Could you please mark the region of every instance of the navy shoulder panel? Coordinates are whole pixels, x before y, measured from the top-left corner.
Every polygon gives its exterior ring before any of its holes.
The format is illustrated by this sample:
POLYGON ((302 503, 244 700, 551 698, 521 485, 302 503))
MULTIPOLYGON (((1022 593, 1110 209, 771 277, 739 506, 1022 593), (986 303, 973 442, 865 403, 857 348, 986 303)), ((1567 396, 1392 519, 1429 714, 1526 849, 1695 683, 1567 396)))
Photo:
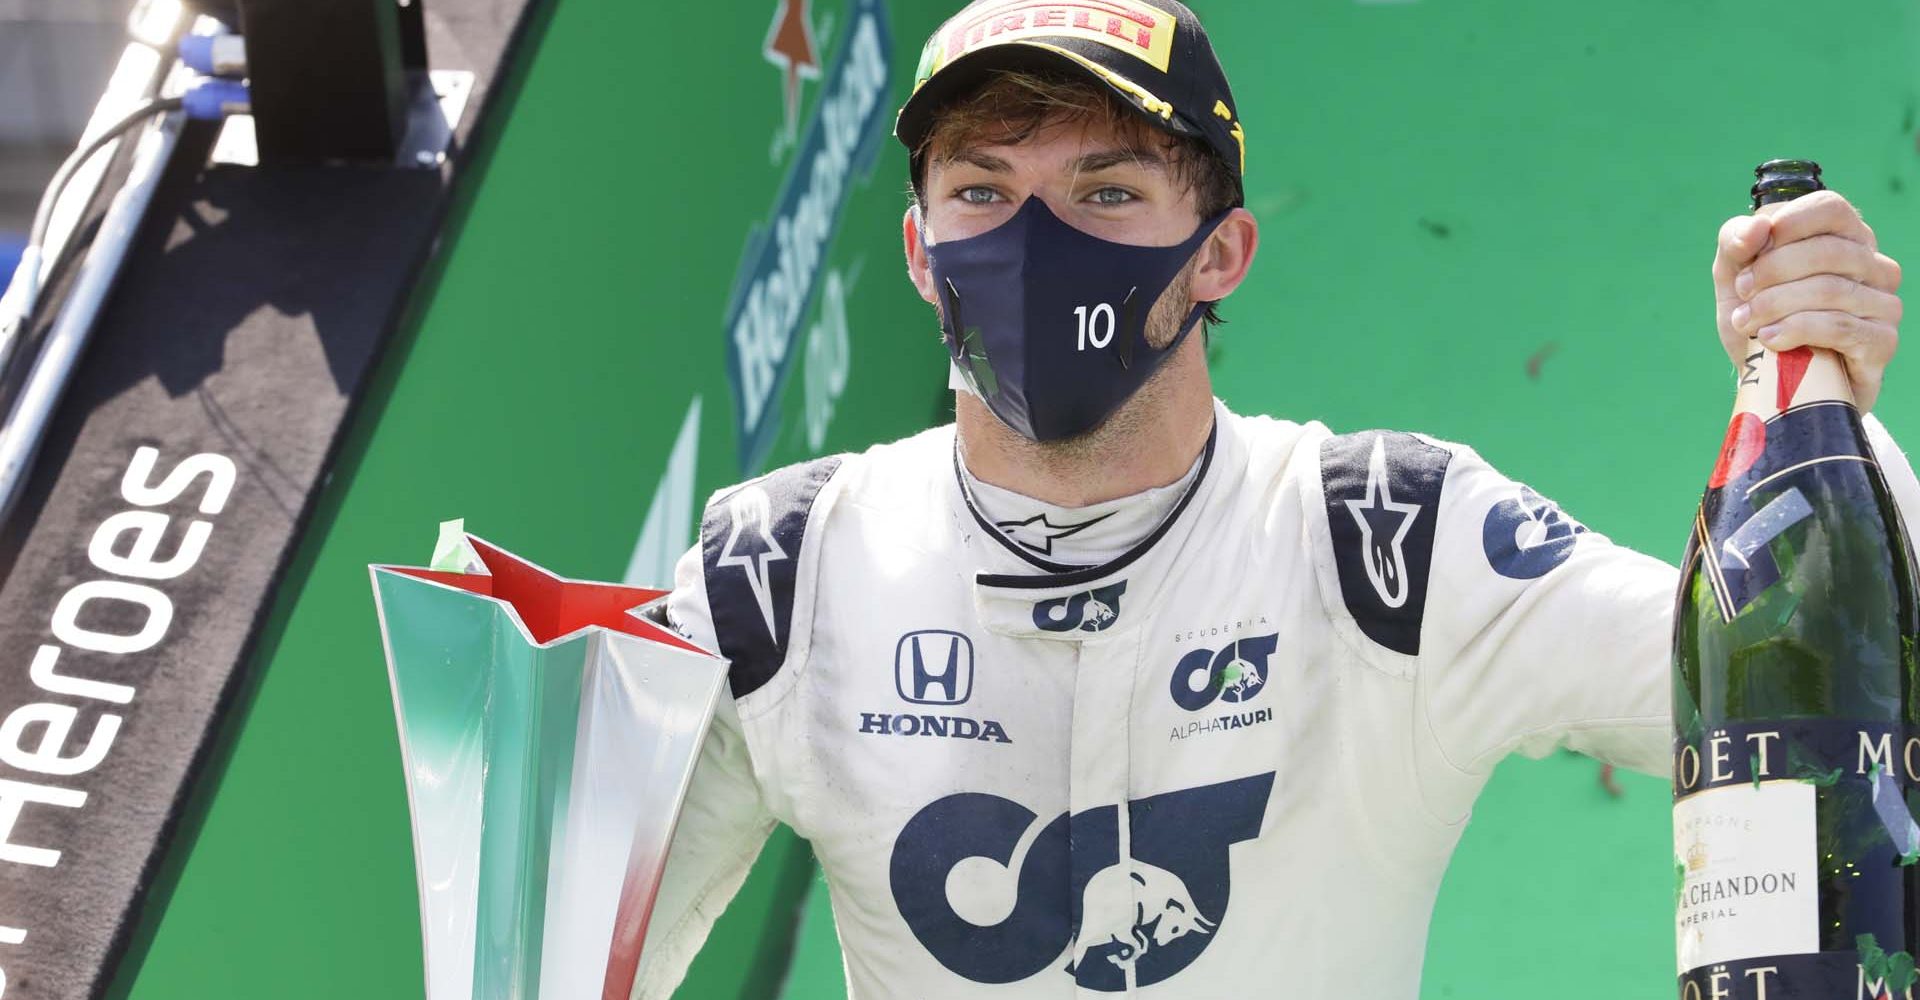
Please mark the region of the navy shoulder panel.
POLYGON ((768 682, 779 669, 787 651, 795 593, 796 567, 813 502, 842 462, 838 455, 782 468, 713 499, 705 510, 701 530, 705 585, 719 651, 730 661, 730 685, 735 698, 745 696, 768 682))
POLYGON ((1321 472, 1333 553, 1344 603, 1364 635, 1388 649, 1408 655, 1418 655, 1431 565, 1440 496, 1452 452, 1407 434, 1389 431, 1367 431, 1331 437, 1320 446, 1321 472))

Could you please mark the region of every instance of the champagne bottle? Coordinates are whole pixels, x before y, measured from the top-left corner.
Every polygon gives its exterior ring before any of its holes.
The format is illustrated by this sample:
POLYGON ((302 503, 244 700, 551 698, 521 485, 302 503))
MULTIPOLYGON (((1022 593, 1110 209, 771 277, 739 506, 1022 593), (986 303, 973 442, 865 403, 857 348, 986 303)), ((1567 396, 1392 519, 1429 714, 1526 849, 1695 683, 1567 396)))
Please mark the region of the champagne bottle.
MULTIPOLYGON (((1702 499, 1682 564, 1673 645, 1675 883, 1679 995, 1685 1000, 1861 1000, 1912 996, 1920 921, 1920 727, 1917 723, 1913 641, 1919 633, 1912 556, 1888 488, 1870 450, 1842 360, 1830 351, 1802 348, 1776 353, 1750 339, 1727 435, 1702 499)), ((1816 163, 1774 159, 1756 169, 1753 208, 1823 188, 1816 163)))

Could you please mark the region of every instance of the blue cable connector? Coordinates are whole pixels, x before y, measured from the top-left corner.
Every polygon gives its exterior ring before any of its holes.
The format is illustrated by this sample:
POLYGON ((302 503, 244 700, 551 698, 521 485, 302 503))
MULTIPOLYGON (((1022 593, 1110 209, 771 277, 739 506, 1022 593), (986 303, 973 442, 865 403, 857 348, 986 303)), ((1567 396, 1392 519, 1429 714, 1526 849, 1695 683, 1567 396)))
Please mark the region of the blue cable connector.
POLYGON ((240 35, 226 34, 198 34, 182 37, 178 49, 180 58, 185 65, 196 72, 208 76, 239 79, 247 75, 247 63, 244 40, 240 35))
POLYGON ((220 79, 206 79, 196 83, 182 95, 182 106, 190 118, 198 120, 217 120, 231 114, 250 114, 250 96, 247 86, 239 81, 220 79))

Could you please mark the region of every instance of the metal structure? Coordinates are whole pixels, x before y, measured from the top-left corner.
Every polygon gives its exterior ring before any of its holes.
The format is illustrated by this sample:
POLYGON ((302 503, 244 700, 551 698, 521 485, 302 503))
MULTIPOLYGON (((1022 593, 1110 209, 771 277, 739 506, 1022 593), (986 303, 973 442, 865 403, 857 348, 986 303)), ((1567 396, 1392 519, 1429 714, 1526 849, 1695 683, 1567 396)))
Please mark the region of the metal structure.
MULTIPOLYGON (((94 998, 112 981, 150 898, 167 890, 157 871, 213 753, 220 720, 244 699, 243 666, 354 412, 436 246, 494 80, 519 40, 532 0, 433 0, 451 15, 432 20, 423 1, 139 0, 125 13, 125 50, 76 148, 35 203, 27 250, 0 303, 0 658, 32 667, 0 673, 0 720, 82 718, 94 734, 84 756, 37 773, 14 758, 0 781, 0 995, 94 998), (195 44, 240 35, 242 56, 195 70, 195 44), (425 59, 430 35, 477 65, 429 72, 425 59), (174 553, 161 569, 154 543, 174 553)), ((0 1, 0 21, 49 14, 103 16, 94 0, 0 1)))
POLYGON ((338 161, 395 162, 408 129, 409 107, 416 92, 429 91, 423 0, 327 0, 239 0, 239 20, 253 68, 249 82, 262 164, 338 161))

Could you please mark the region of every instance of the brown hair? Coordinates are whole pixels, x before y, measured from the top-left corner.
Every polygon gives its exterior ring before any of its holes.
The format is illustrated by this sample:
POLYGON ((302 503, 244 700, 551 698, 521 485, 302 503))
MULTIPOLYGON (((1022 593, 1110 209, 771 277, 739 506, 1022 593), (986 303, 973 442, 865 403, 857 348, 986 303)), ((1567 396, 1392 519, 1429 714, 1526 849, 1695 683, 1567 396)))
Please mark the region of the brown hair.
MULTIPOLYGON (((1230 167, 1202 138, 1156 129, 1112 90, 1091 79, 1063 71, 1003 70, 969 93, 939 108, 927 133, 911 156, 911 198, 924 205, 926 163, 936 144, 945 153, 979 143, 1020 144, 1044 128, 1059 124, 1086 124, 1113 131, 1128 149, 1141 149, 1157 143, 1167 159, 1176 183, 1194 194, 1198 221, 1208 220, 1242 203, 1241 188, 1230 167)), ((1208 306, 1202 322, 1208 326, 1223 323, 1214 306, 1208 306)))

